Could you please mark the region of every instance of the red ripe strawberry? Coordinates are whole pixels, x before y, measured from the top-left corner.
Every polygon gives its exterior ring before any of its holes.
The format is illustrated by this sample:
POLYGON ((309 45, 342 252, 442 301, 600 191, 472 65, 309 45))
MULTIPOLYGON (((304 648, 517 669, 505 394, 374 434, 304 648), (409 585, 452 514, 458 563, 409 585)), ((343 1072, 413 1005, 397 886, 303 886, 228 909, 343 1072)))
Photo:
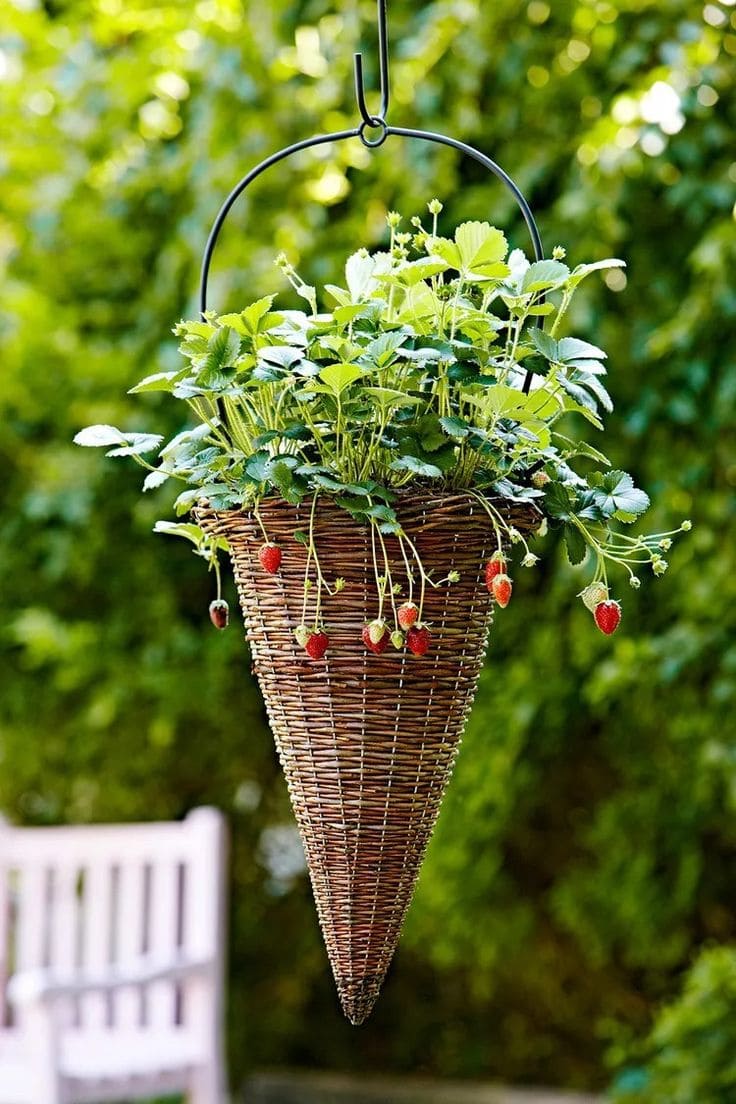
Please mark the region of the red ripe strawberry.
POLYGON ((329 638, 325 632, 321 631, 311 633, 305 645, 305 649, 308 655, 313 659, 322 659, 330 644, 329 638))
POLYGON ((414 655, 421 656, 425 655, 429 648, 431 641, 431 636, 426 626, 412 626, 408 631, 406 637, 406 643, 409 649, 414 655))
POLYGON ((229 620, 229 607, 227 601, 220 599, 216 599, 211 602, 209 608, 209 615, 212 623, 218 630, 223 630, 228 626, 229 620))
POLYGON ((406 601, 398 609, 397 616, 400 627, 405 630, 409 629, 414 625, 417 620, 419 611, 417 605, 412 601, 406 601))
POLYGON ((510 601, 512 593, 512 581, 504 572, 495 576, 492 581, 491 592, 496 601, 501 608, 506 608, 510 601))
POLYGON ((276 574, 280 567, 282 559, 282 552, 279 546, 270 541, 259 548, 258 557, 260 562, 265 571, 271 574, 276 574))
POLYGON ((370 625, 365 625, 362 630, 362 639, 365 647, 375 654, 381 654, 388 648, 390 641, 390 634, 386 631, 378 641, 371 640, 370 631, 370 625))
POLYGON ((494 579, 500 575, 506 573, 506 563, 504 558, 500 552, 496 552, 486 564, 485 569, 485 579, 487 588, 490 593, 493 593, 492 587, 494 579))
POLYGON ((608 600, 602 602, 597 605, 594 611, 594 616, 596 624, 600 631, 607 635, 611 635, 617 628, 621 619, 621 608, 619 602, 612 600, 608 600))

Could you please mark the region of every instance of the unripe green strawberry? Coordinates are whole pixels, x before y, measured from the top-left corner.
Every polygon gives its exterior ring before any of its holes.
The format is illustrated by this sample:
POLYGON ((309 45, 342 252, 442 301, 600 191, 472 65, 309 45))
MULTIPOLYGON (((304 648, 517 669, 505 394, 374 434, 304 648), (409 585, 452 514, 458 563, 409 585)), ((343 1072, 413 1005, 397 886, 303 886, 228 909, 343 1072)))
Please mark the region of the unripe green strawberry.
POLYGON ((504 573, 496 576, 492 582, 492 594, 498 604, 501 608, 506 608, 510 602, 512 591, 512 580, 504 573))
POLYGON ((412 601, 406 601, 398 608, 397 615, 398 622, 402 629, 408 630, 416 623, 419 612, 417 605, 412 601))
POLYGON ((601 603, 606 601, 608 597, 608 589, 602 582, 597 581, 588 585, 579 595, 587 609, 593 614, 597 606, 601 603))
POLYGON ((373 640, 371 636, 371 625, 368 624, 363 627, 361 635, 365 647, 375 654, 380 655, 386 650, 390 642, 388 633, 384 632, 383 636, 377 640, 373 640))
POLYGON ((621 619, 621 608, 619 602, 612 600, 600 602, 594 611, 594 616, 596 624, 600 631, 607 635, 611 635, 617 628, 621 619))
POLYGON ((387 627, 385 622, 381 619, 376 619, 371 622, 367 626, 370 639, 373 644, 379 644, 387 634, 387 627))
POLYGON ((301 647, 305 647, 308 640, 311 634, 311 630, 305 625, 301 623, 294 632, 294 635, 297 642, 301 647))
POLYGON ((543 489, 550 481, 550 477, 543 470, 539 470, 532 475, 531 482, 534 488, 539 489, 543 489))
POLYGON ((229 620, 229 607, 227 601, 220 599, 215 599, 210 603, 209 610, 210 619, 213 625, 219 630, 223 630, 228 626, 229 620))
POLYGON ((506 562, 503 554, 497 551, 492 556, 485 566, 485 579, 487 588, 490 593, 493 593, 493 581, 499 575, 506 573, 506 562))
POLYGON ((393 646, 396 650, 400 650, 404 646, 405 640, 403 633, 396 629, 391 635, 390 639, 393 646))

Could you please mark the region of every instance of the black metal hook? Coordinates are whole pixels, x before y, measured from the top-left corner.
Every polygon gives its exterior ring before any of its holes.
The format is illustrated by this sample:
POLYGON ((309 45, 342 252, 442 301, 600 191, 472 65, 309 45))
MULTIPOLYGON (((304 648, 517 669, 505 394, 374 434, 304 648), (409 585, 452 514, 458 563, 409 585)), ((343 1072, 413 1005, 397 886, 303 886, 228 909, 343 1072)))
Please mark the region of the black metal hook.
MULTIPOLYGON (((474 159, 501 181, 513 196, 522 214, 532 241, 535 260, 543 260, 544 254, 540 234, 530 206, 520 189, 509 175, 493 160, 485 154, 460 140, 438 133, 388 125, 385 118, 389 105, 388 42, 386 0, 377 0, 378 19, 380 91, 380 113, 374 116, 368 111, 365 95, 361 53, 354 54, 354 64, 356 95, 362 122, 355 128, 333 133, 319 135, 296 142, 272 154, 249 171, 234 187, 223 203, 209 233, 202 260, 200 284, 200 309, 202 316, 206 316, 208 283, 213 252, 227 215, 238 197, 262 172, 295 153, 324 144, 358 137, 368 149, 381 146, 389 136, 394 135, 450 147, 474 159), (379 130, 378 134, 370 137, 366 134, 367 129, 379 130)), ((528 392, 532 382, 533 373, 528 369, 522 391, 528 392)), ((541 315, 536 321, 541 329, 545 323, 541 315)))
POLYGON ((387 7, 386 0, 377 0, 378 30, 380 97, 380 110, 378 115, 372 115, 368 110, 365 93, 362 53, 358 52, 354 54, 354 69, 356 97, 361 117, 366 127, 377 127, 385 124, 389 103, 389 71, 388 48, 387 7))

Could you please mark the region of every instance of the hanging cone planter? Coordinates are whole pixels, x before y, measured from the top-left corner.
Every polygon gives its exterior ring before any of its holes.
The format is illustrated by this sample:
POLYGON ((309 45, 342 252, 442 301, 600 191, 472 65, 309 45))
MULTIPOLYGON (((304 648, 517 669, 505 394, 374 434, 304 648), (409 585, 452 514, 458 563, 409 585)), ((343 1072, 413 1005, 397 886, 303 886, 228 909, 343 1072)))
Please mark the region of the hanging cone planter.
POLYGON ((148 376, 133 391, 167 391, 187 404, 198 424, 163 444, 160 437, 97 424, 77 433, 77 444, 109 448, 108 455, 131 456, 148 469, 144 491, 176 478, 187 485, 175 503, 178 514, 194 511, 194 522, 158 522, 155 530, 184 537, 217 574, 217 593, 209 615, 219 630, 228 625, 228 605, 221 597, 218 552, 231 555, 253 660, 303 842, 321 925, 343 1008, 352 1023, 362 1023, 371 1011, 392 958, 475 692, 493 611, 508 605, 512 589, 506 558, 520 544, 524 568, 537 562, 525 538, 557 525, 572 563, 593 562, 593 577, 579 595, 602 634, 616 632, 623 612, 608 588, 608 564, 617 566, 637 588, 642 564, 660 576, 668 567, 663 555, 678 530, 633 537, 624 531, 650 504, 627 473, 611 469, 603 453, 559 428, 560 418, 581 416, 602 430, 601 411, 610 411, 604 351, 592 343, 558 333, 577 287, 590 273, 624 264, 615 258, 569 268, 559 247, 545 260, 535 219, 519 188, 492 159, 453 137, 388 125, 388 62, 385 0, 378 0, 381 101, 377 116, 366 109, 360 54, 354 59, 360 124, 352 129, 306 139, 269 156, 243 177, 223 203, 205 246, 200 289, 200 318, 176 326, 185 367, 148 376), (271 295, 224 316, 207 310, 207 285, 214 248, 230 208, 252 180, 296 151, 350 139, 372 149, 395 137, 449 146, 477 161, 505 185, 518 204, 532 240, 532 261, 487 222, 464 222, 450 238, 439 234, 440 201, 429 202, 430 226, 416 215, 403 233, 399 214, 389 212, 390 241, 384 250, 356 249, 345 265, 345 287, 327 286, 333 309, 319 313, 316 293, 282 256, 276 263, 310 311, 277 311, 271 295), (157 451, 156 466, 143 457, 157 451))
MULTIPOLYGON (((345 588, 330 600, 325 615, 331 648, 320 662, 311 660, 293 637, 302 617, 307 550, 293 535, 308 525, 309 509, 267 499, 258 507, 262 523, 284 555, 278 575, 264 572, 257 554, 264 541, 257 518, 241 511, 196 510, 197 521, 208 534, 228 540, 256 676, 262 691, 304 847, 319 918, 343 1009, 353 1024, 362 1023, 370 1013, 390 964, 474 697, 494 607, 483 578, 483 565, 496 547, 496 537, 487 515, 469 495, 416 492, 403 496, 397 513, 429 573, 441 578, 449 569, 459 572, 459 582, 428 592, 424 617, 431 625, 432 646, 424 657, 390 648, 376 656, 362 645, 359 629, 375 615, 376 588, 370 530, 328 501, 317 510, 313 533, 325 577, 344 577, 345 588)), ((532 506, 500 504, 509 522, 521 531, 530 531, 541 519, 532 506)), ((401 578, 405 568, 398 540, 387 537, 386 546, 392 577, 401 578)))

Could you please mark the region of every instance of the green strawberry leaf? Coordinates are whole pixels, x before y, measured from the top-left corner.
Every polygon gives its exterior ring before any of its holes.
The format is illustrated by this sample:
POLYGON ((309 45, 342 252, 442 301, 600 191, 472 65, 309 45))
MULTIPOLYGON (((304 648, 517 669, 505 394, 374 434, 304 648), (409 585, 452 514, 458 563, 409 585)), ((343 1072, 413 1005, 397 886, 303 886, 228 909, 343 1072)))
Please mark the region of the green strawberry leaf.
POLYGON ((567 523, 564 527, 564 538, 567 556, 570 564, 574 566, 581 564, 586 558, 588 551, 588 546, 579 529, 573 524, 567 523))
POLYGON ((521 284, 521 294, 528 294, 543 290, 550 290, 558 287, 566 281, 570 275, 570 269, 559 261, 551 260, 543 260, 531 264, 524 274, 521 284))
POLYGON ((135 456, 158 449, 163 439, 161 435, 156 434, 138 433, 131 433, 125 435, 126 444, 112 449, 107 452, 105 456, 135 456))
POLYGON ((85 447, 106 447, 118 444, 123 444, 128 437, 115 427, 103 424, 87 426, 78 432, 73 439, 75 444, 85 447))
POLYGON ((559 359, 558 350, 558 342, 538 326, 531 329, 530 334, 531 340, 534 346, 541 355, 549 361, 555 361, 559 359))
POLYGON ((572 272, 568 280, 568 287, 573 288, 577 287, 590 273, 601 270, 626 267, 625 262, 619 259, 615 259, 611 258, 591 263, 578 265, 572 272))
POLYGON ((342 391, 364 375, 363 370, 354 364, 350 363, 330 364, 320 371, 320 378, 332 394, 339 396, 342 391))
POLYGON ((159 487, 169 479, 170 473, 160 468, 154 471, 149 472, 144 481, 142 487, 143 491, 147 491, 159 487))
MULTIPOLYGON (((591 478, 591 493, 593 501, 607 517, 618 516, 619 512, 624 515, 631 515, 636 518, 645 512, 651 502, 645 492, 635 487, 632 477, 626 472, 615 469, 605 473, 596 473, 591 478)), ((627 520, 624 516, 619 520, 627 520)))
POLYGON ((129 394, 158 391, 172 392, 174 382, 182 378, 190 371, 188 367, 184 372, 180 371, 161 372, 150 375, 141 380, 133 387, 128 390, 129 394))
POLYGON ((458 226, 455 233, 455 239, 460 261, 460 269, 467 277, 471 273, 490 276, 505 276, 508 272, 508 267, 502 263, 508 252, 508 243, 503 233, 486 222, 470 221, 458 226))
POLYGON ((156 522, 153 528, 153 532, 168 535, 178 536, 189 540, 197 546, 201 545, 206 539, 206 535, 200 526, 193 523, 178 523, 160 520, 156 522))
POLYGON ((391 470, 396 471, 408 471, 429 478, 439 478, 443 474, 440 468, 432 464, 427 463, 413 456, 408 455, 395 459, 390 466, 391 470))
POLYGON ((583 359, 601 360, 606 359, 607 355, 602 349, 585 341, 572 337, 565 337, 560 340, 558 344, 558 359, 565 362, 583 359))
POLYGON ((572 489, 559 483, 553 482, 547 486, 544 494, 545 508, 547 513, 551 518, 567 522, 570 521, 575 511, 575 495, 572 489))
POLYGON ((270 460, 271 459, 268 453, 264 451, 259 451, 248 458, 245 464, 245 473, 258 483, 264 483, 268 477, 270 460))
POLYGON ((444 416, 439 418, 439 423, 444 431, 450 436, 462 439, 468 436, 470 431, 467 422, 459 416, 451 415, 453 416, 444 416))

